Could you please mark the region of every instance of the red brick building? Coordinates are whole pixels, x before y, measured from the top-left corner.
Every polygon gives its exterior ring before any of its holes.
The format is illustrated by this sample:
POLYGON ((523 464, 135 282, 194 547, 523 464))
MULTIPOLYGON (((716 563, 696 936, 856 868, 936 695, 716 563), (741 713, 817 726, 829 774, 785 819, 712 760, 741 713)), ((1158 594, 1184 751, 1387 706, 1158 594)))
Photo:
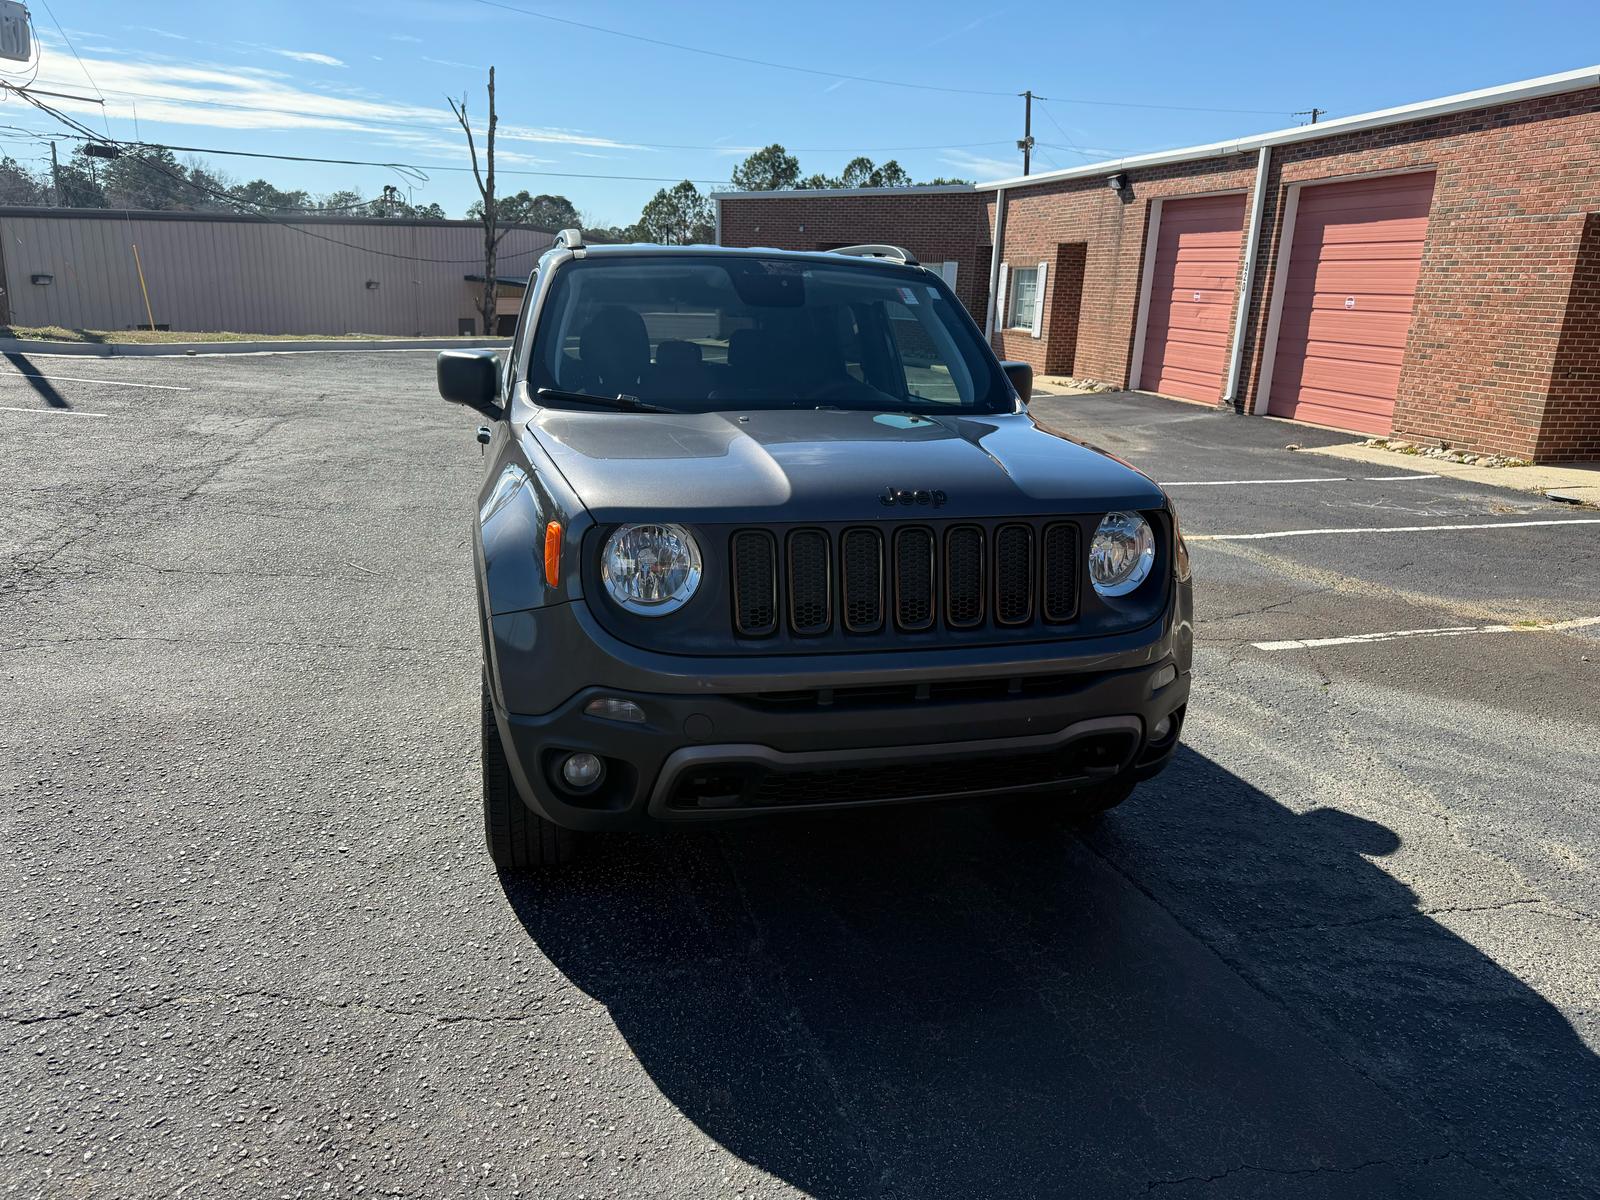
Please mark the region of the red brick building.
POLYGON ((1026 360, 1039 370, 1340 428, 1552 462, 1600 459, 1600 66, 1254 137, 964 187, 721 194, 716 197, 721 244, 819 250, 862 241, 898 243, 945 275, 1003 357, 1026 360))

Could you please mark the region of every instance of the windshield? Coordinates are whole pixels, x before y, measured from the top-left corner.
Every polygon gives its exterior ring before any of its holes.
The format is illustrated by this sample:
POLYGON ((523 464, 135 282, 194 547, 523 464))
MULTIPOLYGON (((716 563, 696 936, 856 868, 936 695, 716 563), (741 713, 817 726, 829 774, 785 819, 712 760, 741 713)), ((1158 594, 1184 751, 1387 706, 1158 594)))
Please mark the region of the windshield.
POLYGON ((528 386, 601 397, 628 396, 671 411, 825 407, 934 413, 1011 411, 1011 392, 970 319, 947 287, 933 274, 842 259, 837 265, 797 259, 678 255, 625 258, 596 256, 566 264, 556 275, 541 315, 528 369, 528 386))

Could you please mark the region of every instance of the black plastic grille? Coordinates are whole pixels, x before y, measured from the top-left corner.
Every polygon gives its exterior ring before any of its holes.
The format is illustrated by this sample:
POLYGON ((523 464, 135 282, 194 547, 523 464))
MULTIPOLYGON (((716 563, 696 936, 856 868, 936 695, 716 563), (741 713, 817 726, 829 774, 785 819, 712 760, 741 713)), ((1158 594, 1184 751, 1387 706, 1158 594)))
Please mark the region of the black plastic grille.
POLYGON ((984 535, 982 529, 974 526, 959 526, 947 533, 945 562, 946 614, 950 626, 958 628, 969 628, 981 623, 984 611, 985 572, 984 567, 984 535))
POLYGON ((1042 567, 1043 577, 1043 616, 1047 622, 1058 623, 1070 621, 1077 615, 1078 583, 1078 530, 1073 524, 1057 523, 1046 528, 1043 537, 1042 567))
POLYGON ((842 534, 841 545, 844 626, 847 631, 854 633, 875 632, 883 624, 884 590, 882 543, 881 535, 875 529, 852 529, 842 534))
POLYGON ((932 625, 935 613, 934 592, 934 536, 927 528, 913 527, 900 529, 894 538, 896 617, 899 627, 908 631, 924 630, 932 625))
POLYGON ((996 618, 1002 624, 1012 625, 1025 623, 1032 616, 1033 582, 1033 532, 1028 526, 1006 525, 998 531, 995 538, 996 618))
POLYGON ((775 541, 770 533, 760 530, 749 530, 736 533, 732 541, 732 572, 734 599, 735 628, 742 634, 749 636, 762 636, 774 633, 777 623, 777 586, 775 541))
POLYGON ((788 542, 790 609, 791 628, 798 634, 819 634, 827 631, 830 624, 831 596, 828 535, 820 530, 800 530, 791 534, 788 542))
POLYGON ((752 529, 735 531, 731 539, 730 579, 735 632, 757 638, 782 632, 795 636, 861 638, 893 632, 914 633, 935 630, 1023 633, 1029 628, 1065 624, 1079 619, 1084 534, 1076 520, 1043 518, 1038 520, 862 525, 844 528, 752 529))

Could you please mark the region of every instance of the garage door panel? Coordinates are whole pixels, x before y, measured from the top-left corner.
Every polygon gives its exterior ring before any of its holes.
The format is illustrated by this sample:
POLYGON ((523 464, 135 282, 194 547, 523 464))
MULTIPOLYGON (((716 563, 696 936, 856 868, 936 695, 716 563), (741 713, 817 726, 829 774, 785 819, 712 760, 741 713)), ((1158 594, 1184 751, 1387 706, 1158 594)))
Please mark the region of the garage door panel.
POLYGON ((1319 346, 1371 347, 1375 350, 1404 349, 1408 330, 1403 319, 1408 313, 1348 312, 1340 308, 1329 310, 1315 310, 1303 325, 1302 337, 1298 340, 1307 346, 1307 352, 1314 355, 1322 352, 1319 346))
MULTIPOLYGON (((1404 346, 1376 347, 1361 343, 1341 344, 1323 340, 1317 343, 1315 357, 1322 360, 1355 364, 1372 363, 1397 367, 1403 362, 1404 346)), ((1304 356, 1308 346, 1306 339, 1295 341, 1280 341, 1280 354, 1291 360, 1297 361, 1304 356)))
POLYGON ((1305 187, 1300 191, 1288 261, 1267 411, 1279 415, 1369 433, 1390 432, 1420 271, 1434 180, 1432 173, 1305 187))
POLYGON ((1314 314, 1319 311, 1336 312, 1355 312, 1363 314, 1405 314, 1410 312, 1414 303, 1414 295, 1410 292, 1390 294, 1354 293, 1344 290, 1316 291, 1297 289, 1286 289, 1285 298, 1286 305, 1292 302, 1308 307, 1314 314), (1355 300, 1355 305, 1348 305, 1346 300, 1355 300))
POLYGON ((1371 259, 1363 261, 1322 262, 1310 282, 1314 292, 1337 293, 1342 296, 1360 295, 1413 296, 1419 274, 1418 264, 1371 259))
POLYGON ((1383 411, 1383 394, 1398 386, 1400 371, 1399 364, 1356 363, 1345 360, 1309 358, 1303 362, 1298 383, 1301 389, 1350 395, 1370 401, 1371 411, 1383 411))
POLYGON ((1244 196, 1234 195, 1164 202, 1157 230, 1139 385, 1143 388, 1189 399, 1213 401, 1221 395, 1231 337, 1244 219, 1244 196))
POLYGON ((1164 312, 1160 321, 1152 323, 1151 330, 1166 333, 1189 329, 1199 329, 1227 331, 1230 324, 1231 305, 1180 304, 1172 303, 1164 312))
POLYGON ((1383 435, 1392 427, 1393 413, 1392 407, 1375 402, 1371 398, 1343 392, 1309 389, 1297 394, 1295 419, 1361 433, 1383 435))

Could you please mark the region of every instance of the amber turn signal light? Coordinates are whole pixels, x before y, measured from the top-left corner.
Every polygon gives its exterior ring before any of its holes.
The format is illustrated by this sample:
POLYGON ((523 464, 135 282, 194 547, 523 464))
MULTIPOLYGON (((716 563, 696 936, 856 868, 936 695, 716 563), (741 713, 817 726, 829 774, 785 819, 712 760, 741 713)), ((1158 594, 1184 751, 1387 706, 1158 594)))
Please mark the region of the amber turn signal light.
POLYGON ((544 547, 544 567, 548 585, 552 587, 558 586, 560 581, 560 563, 562 543, 562 525, 553 521, 546 524, 544 547))

